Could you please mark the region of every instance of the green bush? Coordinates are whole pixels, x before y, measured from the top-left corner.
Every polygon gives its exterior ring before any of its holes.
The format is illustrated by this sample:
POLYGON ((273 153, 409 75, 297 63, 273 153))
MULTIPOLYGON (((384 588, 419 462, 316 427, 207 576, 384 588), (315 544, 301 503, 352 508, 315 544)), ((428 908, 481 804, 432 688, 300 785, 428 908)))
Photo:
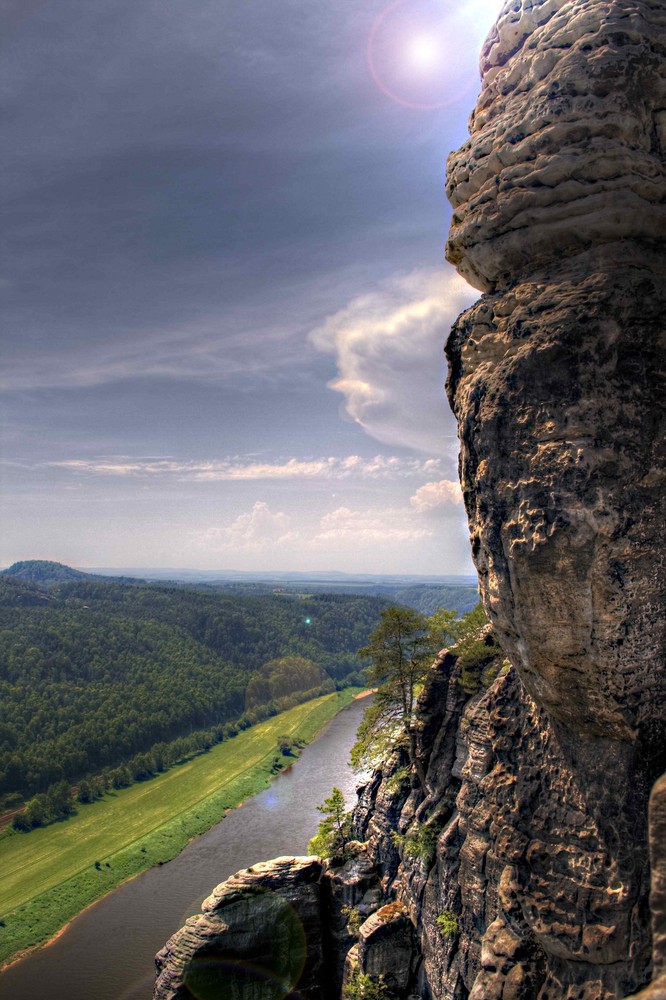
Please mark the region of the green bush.
POLYGON ((402 834, 392 831, 391 836, 395 845, 402 849, 403 856, 417 859, 429 864, 434 858, 438 839, 442 828, 440 822, 432 822, 428 824, 420 825, 415 829, 406 834, 402 834))
POLYGON ((405 856, 415 858, 423 861, 427 864, 433 860, 435 854, 437 841, 440 831, 439 825, 424 825, 419 828, 415 834, 406 836, 404 844, 403 851, 405 856))
POLYGON ((387 985, 383 976, 374 979, 369 975, 362 972, 357 966, 352 973, 349 980, 343 990, 343 1000, 391 1000, 393 994, 387 985))
POLYGON ((392 794, 396 794, 404 790, 405 786, 411 781, 411 771, 410 766, 406 765, 399 768, 387 779, 386 786, 387 790, 392 794))
POLYGON ((473 695, 485 687, 489 687, 497 675, 501 664, 499 658, 503 653, 497 643, 482 605, 479 602, 473 610, 462 616, 456 627, 456 644, 453 651, 457 656, 461 671, 459 683, 467 695, 473 695))
POLYGON ((346 846, 350 838, 351 830, 351 814, 345 810, 345 805, 343 793, 339 788, 334 787, 331 796, 324 800, 323 804, 316 809, 325 816, 320 823, 317 834, 309 841, 308 848, 309 853, 318 855, 322 857, 332 857, 338 855, 344 855, 346 846))
POLYGON ((453 912, 449 910, 445 910, 438 915, 436 920, 441 936, 447 940, 457 937, 460 932, 460 926, 457 918, 453 912))
POLYGON ((342 915, 346 917, 346 926, 349 933, 354 936, 357 937, 359 933, 363 918, 360 912, 357 908, 349 906, 343 906, 341 910, 342 915))

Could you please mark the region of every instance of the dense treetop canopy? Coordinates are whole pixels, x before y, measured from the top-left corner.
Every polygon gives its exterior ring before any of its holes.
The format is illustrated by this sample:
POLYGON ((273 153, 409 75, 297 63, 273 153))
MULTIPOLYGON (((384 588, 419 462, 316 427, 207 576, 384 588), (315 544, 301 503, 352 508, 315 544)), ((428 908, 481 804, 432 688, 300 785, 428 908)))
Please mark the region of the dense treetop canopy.
POLYGON ((30 795, 62 779, 75 781, 108 766, 115 766, 159 742, 251 713, 257 704, 290 693, 304 683, 309 688, 344 684, 348 678, 360 680, 357 651, 378 621, 382 599, 349 595, 242 595, 164 586, 105 582, 89 577, 51 586, 47 593, 28 581, 5 576, 0 577, 0 794, 15 791, 30 795), (248 684, 254 676, 249 705, 246 697, 248 684))

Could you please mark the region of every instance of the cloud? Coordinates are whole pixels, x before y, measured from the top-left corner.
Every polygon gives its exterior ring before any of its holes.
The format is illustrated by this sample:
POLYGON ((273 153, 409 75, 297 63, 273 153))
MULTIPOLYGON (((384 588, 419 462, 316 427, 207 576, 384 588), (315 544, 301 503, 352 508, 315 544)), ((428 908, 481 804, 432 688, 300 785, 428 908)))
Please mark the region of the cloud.
POLYGON ((444 396, 445 367, 442 350, 452 324, 458 314, 478 299, 478 293, 452 271, 439 268, 418 270, 406 275, 396 276, 382 284, 376 291, 356 298, 310 334, 310 338, 316 349, 335 355, 339 374, 328 386, 344 396, 343 411, 372 437, 385 443, 407 447, 431 454, 451 455, 455 425, 444 396))
POLYGON ((273 513, 265 501, 256 501, 249 512, 240 515, 227 527, 210 529, 198 537, 203 547, 217 551, 224 550, 243 552, 259 552, 267 549, 290 544, 298 538, 298 534, 290 530, 290 518, 283 512, 273 513))
POLYGON ((393 509, 362 511, 353 511, 346 507, 341 507, 321 517, 319 532, 314 537, 314 544, 347 543, 399 543, 419 540, 432 536, 430 531, 411 522, 410 513, 402 510, 393 509))
POLYGON ((180 480, 205 482, 218 481, 285 480, 319 479, 342 480, 356 477, 363 479, 398 479, 432 474, 439 471, 439 461, 435 459, 422 460, 380 455, 367 459, 353 455, 344 457, 329 457, 306 460, 290 458, 281 462, 253 463, 237 458, 202 461, 181 461, 168 458, 133 460, 122 457, 114 457, 107 459, 74 459, 46 463, 51 467, 92 475, 122 477, 174 477, 180 480))
POLYGON ((463 501, 462 492, 458 482, 446 480, 431 482, 421 486, 410 499, 412 506, 420 513, 424 513, 444 505, 460 505, 463 501))
POLYGON ((302 362, 302 346, 298 331, 276 322, 269 328, 266 324, 258 331, 251 309, 247 314, 230 309, 205 318, 187 318, 176 328, 134 330, 130 337, 117 334, 97 342, 93 337, 64 347, 47 345, 25 352, 19 344, 16 356, 7 358, 0 384, 4 392, 44 388, 86 388, 134 379, 183 380, 202 382, 236 382, 240 379, 273 378, 277 367, 294 369, 302 362), (279 352, 272 349, 279 344, 279 352))

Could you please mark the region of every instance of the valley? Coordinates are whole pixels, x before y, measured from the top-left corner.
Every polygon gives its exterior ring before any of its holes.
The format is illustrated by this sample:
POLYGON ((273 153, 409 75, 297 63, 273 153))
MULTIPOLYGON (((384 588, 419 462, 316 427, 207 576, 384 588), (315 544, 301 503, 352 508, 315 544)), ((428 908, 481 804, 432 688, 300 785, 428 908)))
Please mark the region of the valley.
POLYGON ((235 737, 147 782, 140 782, 82 808, 69 821, 34 830, 27 834, 0 838, 0 961, 7 961, 16 953, 46 940, 81 910, 139 872, 172 859, 190 841, 221 820, 226 813, 268 785, 279 736, 287 733, 295 743, 308 744, 328 721, 353 700, 359 689, 348 689, 296 707, 239 734, 235 737))

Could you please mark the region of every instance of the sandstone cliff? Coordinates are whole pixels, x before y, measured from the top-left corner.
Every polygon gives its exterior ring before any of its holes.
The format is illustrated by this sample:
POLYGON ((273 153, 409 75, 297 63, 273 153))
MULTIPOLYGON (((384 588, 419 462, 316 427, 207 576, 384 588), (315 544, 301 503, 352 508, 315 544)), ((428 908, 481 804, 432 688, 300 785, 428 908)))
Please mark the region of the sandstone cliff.
POLYGON ((483 89, 470 124, 470 140, 449 160, 448 191, 455 210, 447 256, 486 295, 456 323, 446 351, 450 360, 449 397, 460 428, 462 482, 484 602, 516 673, 511 695, 493 690, 475 722, 505 740, 481 783, 485 799, 496 807, 484 832, 498 902, 469 940, 470 954, 479 946, 481 971, 465 984, 474 998, 504 996, 504 978, 519 979, 521 965, 538 985, 527 997, 621 997, 647 980, 650 958, 646 817, 648 789, 664 765, 666 688, 664 630, 663 373, 666 290, 666 75, 666 9, 661 2, 630 0, 507 3, 482 53, 483 89))
MULTIPOLYGON (((325 914, 340 911, 340 897, 361 901, 344 867, 320 869, 315 937, 323 934, 319 985, 329 997, 339 992, 342 962, 348 980, 356 967, 375 977, 383 970, 395 994, 459 1000, 613 1000, 645 987, 655 975, 645 999, 666 997, 665 787, 657 786, 652 806, 652 933, 649 907, 648 794, 666 764, 663 453, 664 333, 666 310, 666 8, 662 0, 512 0, 506 3, 481 55, 483 90, 470 122, 470 140, 449 160, 448 193, 455 209, 447 256, 484 296, 457 321, 448 344, 449 397, 460 427, 462 484, 483 599, 508 662, 491 685, 470 695, 459 683, 457 658, 449 653, 436 662, 421 698, 420 755, 427 775, 425 795, 396 756, 361 790, 355 833, 366 845, 364 887, 375 899, 357 936, 325 914)), ((180 937, 163 958, 162 984, 193 960, 180 937)), ((159 998, 191 995, 160 987, 159 998)), ((207 918, 197 918, 206 950, 207 918)))
POLYGON ((459 320, 447 348, 450 361, 449 396, 460 425, 461 477, 485 602, 499 636, 529 691, 550 714, 573 731, 645 744, 645 750, 663 743, 664 695, 663 547, 663 377, 666 210, 666 8, 661 0, 563 1, 508 3, 483 52, 484 88, 471 121, 471 140, 449 160, 448 191, 455 210, 447 254, 464 275, 488 293, 459 320))
POLYGON ((282 857, 250 867, 219 885, 202 905, 202 914, 192 917, 167 943, 156 957, 157 975, 154 1000, 278 1000, 292 993, 313 1000, 340 994, 344 964, 356 938, 348 930, 346 913, 353 908, 363 919, 378 910, 381 904, 377 873, 359 844, 355 856, 336 866, 325 865, 315 857, 282 857))

